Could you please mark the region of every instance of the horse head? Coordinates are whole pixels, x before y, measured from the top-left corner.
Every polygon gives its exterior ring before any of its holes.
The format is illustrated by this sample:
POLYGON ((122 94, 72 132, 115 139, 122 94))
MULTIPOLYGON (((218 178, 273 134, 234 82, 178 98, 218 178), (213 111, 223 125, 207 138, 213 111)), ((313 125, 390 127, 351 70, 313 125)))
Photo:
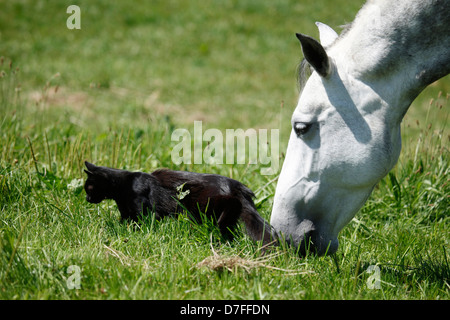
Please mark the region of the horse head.
MULTIPOLYGON (((344 31, 346 37, 338 36, 329 26, 319 23, 320 42, 306 35, 298 34, 304 56, 301 72, 311 69, 311 74, 302 88, 298 102, 291 119, 291 132, 286 155, 277 185, 271 219, 271 224, 281 237, 304 253, 309 249, 319 254, 334 253, 338 247, 338 234, 364 204, 375 186, 397 162, 401 148, 400 123, 407 109, 416 96, 427 84, 419 81, 420 71, 414 63, 407 64, 406 60, 394 61, 393 46, 380 36, 371 38, 362 32, 364 24, 371 12, 372 1, 366 7, 363 16, 352 25, 350 31, 344 31), (357 36, 365 45, 355 43, 357 36)), ((435 80, 449 72, 447 68, 427 81, 435 80)), ((448 36, 441 46, 449 45, 448 36)), ((427 76, 432 72, 432 68, 427 68, 427 76)), ((417 37, 411 36, 411 41, 418 41, 417 37)), ((383 20, 379 26, 389 25, 383 20)), ((409 40, 405 30, 404 41, 409 40)), ((378 7, 376 13, 384 9, 378 7)), ((412 55, 411 50, 404 54, 412 55)), ((371 32, 378 35, 383 32, 371 32)))

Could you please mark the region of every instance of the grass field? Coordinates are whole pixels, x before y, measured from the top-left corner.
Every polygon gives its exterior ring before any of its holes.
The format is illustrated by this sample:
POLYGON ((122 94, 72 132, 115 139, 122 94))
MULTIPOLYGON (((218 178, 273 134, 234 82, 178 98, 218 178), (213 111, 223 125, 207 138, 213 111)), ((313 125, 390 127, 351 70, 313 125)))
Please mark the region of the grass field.
POLYGON ((269 220, 277 177, 260 175, 260 165, 175 165, 171 159, 171 133, 177 128, 193 129, 194 120, 201 120, 205 129, 254 128, 280 129, 280 152, 286 149, 290 127, 290 117, 297 101, 296 68, 302 55, 295 31, 318 36, 314 23, 318 19, 336 28, 352 20, 363 1, 251 1, 134 1, 121 2, 99 1, 9 1, 0 3, 0 286, 0 299, 449 299, 450 286, 449 149, 450 133, 448 127, 450 80, 448 76, 426 89, 412 105, 403 124, 403 150, 398 165, 378 185, 366 204, 339 236, 340 246, 334 257, 298 257, 291 249, 282 247, 261 258, 258 246, 241 233, 233 242, 225 242, 211 225, 194 225, 185 217, 155 221, 149 218, 140 225, 121 223, 115 203, 87 204, 83 190, 83 161, 131 170, 151 171, 159 167, 222 174, 239 180, 255 191, 259 213, 269 220), (81 30, 68 30, 66 7, 76 3, 81 9, 81 30))

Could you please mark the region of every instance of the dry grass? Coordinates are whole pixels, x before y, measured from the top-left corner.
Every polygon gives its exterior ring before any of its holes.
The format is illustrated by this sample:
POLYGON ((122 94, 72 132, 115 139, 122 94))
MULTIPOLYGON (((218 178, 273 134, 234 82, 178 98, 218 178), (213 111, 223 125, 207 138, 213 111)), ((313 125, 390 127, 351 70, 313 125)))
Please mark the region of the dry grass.
MULTIPOLYGON (((249 273, 252 269, 263 268, 275 270, 283 272, 289 275, 299 275, 314 274, 314 272, 310 270, 304 270, 302 271, 289 269, 285 269, 272 266, 270 262, 282 253, 273 253, 252 259, 248 257, 242 257, 238 255, 228 256, 218 254, 211 245, 211 248, 213 255, 206 258, 197 264, 198 268, 206 267, 213 271, 222 272, 226 270, 230 272, 235 272, 239 270, 243 270, 249 273)), ((299 265, 304 266, 307 264, 305 263, 299 265)))

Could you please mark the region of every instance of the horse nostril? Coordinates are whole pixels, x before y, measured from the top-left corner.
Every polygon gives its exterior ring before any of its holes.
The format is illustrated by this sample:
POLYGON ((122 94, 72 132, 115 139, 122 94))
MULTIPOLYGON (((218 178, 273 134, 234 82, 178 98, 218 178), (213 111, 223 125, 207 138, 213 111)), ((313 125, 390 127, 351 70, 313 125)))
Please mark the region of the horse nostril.
POLYGON ((339 244, 337 239, 325 239, 321 237, 320 233, 313 229, 312 230, 305 232, 302 240, 299 244, 299 255, 305 256, 311 254, 316 254, 320 256, 325 255, 329 255, 335 253, 337 249, 339 244))
POLYGON ((306 232, 304 232, 303 238, 300 244, 299 244, 301 256, 302 255, 304 256, 310 253, 315 253, 316 251, 316 246, 314 242, 314 236, 315 230, 310 230, 306 232))

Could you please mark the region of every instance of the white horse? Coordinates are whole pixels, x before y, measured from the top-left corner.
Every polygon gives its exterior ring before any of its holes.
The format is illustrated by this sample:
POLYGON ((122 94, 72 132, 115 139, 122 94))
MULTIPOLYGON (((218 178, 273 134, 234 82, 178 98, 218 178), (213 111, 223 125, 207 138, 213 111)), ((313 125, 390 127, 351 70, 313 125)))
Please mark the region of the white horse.
POLYGON ((321 43, 303 34, 298 34, 306 62, 301 69, 309 68, 313 72, 304 86, 291 120, 292 129, 284 163, 278 180, 271 219, 271 224, 280 235, 303 253, 309 248, 319 254, 334 253, 338 247, 337 235, 363 205, 375 186, 397 162, 401 148, 400 124, 411 103, 425 87, 450 72, 450 0, 369 0, 358 13, 353 23, 338 36, 329 26, 318 23, 321 43))

